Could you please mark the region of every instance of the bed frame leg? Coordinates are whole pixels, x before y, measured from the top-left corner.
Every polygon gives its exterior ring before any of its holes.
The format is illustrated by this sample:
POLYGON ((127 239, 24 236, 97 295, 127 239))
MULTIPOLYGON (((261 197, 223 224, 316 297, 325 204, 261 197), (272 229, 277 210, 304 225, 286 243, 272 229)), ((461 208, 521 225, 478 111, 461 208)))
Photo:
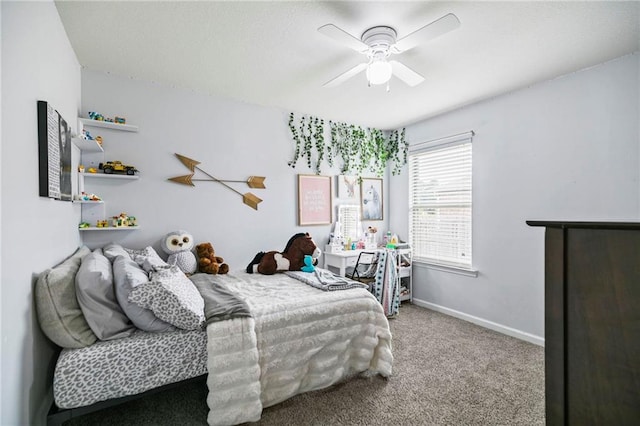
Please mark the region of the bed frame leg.
POLYGON ((71 410, 60 410, 55 404, 55 402, 53 402, 49 411, 47 415, 47 423, 46 421, 47 426, 60 426, 64 422, 71 419, 72 415, 71 410))

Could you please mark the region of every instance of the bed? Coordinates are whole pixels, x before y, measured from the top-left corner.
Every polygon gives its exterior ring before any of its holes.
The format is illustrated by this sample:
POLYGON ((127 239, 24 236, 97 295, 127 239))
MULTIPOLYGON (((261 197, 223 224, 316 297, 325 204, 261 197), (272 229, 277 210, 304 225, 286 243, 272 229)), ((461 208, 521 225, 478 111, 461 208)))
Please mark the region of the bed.
MULTIPOLYGON (((336 291, 325 291, 290 274, 264 275, 233 271, 225 275, 196 274, 188 278, 202 298, 204 326, 189 331, 172 327, 162 332, 149 332, 135 328, 125 337, 97 341, 83 347, 63 348, 56 364, 53 383, 54 403, 48 419, 48 424, 57 424, 76 415, 80 415, 188 380, 206 380, 209 390, 207 401, 209 408, 208 423, 213 426, 258 421, 264 408, 274 405, 298 394, 327 387, 356 375, 378 375, 390 377, 392 370, 391 336, 386 316, 377 300, 361 285, 335 286, 336 291)), ((321 275, 331 273, 318 269, 321 275)))

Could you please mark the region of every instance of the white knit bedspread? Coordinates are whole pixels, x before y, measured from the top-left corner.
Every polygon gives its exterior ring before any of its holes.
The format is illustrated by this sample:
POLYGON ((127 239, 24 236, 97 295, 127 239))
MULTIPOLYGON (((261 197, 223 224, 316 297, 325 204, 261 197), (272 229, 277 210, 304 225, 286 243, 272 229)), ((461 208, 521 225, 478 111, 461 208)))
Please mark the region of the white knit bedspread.
POLYGON ((323 292, 282 274, 267 276, 237 271, 226 275, 211 276, 216 285, 224 285, 237 293, 248 304, 253 317, 211 323, 207 326, 208 342, 208 387, 209 425, 230 425, 259 420, 263 408, 276 404, 298 394, 327 387, 358 373, 388 377, 392 372, 391 332, 381 306, 369 292, 363 289, 323 292))

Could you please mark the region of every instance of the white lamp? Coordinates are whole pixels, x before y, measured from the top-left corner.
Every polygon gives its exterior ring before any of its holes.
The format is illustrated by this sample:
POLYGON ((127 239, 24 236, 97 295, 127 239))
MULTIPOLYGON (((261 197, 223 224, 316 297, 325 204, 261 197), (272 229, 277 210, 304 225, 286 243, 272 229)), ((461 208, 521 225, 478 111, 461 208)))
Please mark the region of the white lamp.
POLYGON ((366 75, 368 80, 370 84, 374 85, 378 85, 387 83, 390 79, 392 74, 392 68, 390 63, 384 59, 380 59, 374 60, 367 66, 366 75))

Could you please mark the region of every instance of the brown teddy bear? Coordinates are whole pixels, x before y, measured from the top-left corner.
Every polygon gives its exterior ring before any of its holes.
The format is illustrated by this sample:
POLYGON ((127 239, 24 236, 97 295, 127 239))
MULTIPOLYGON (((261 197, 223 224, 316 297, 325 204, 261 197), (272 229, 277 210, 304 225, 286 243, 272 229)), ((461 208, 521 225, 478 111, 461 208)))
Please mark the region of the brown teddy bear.
POLYGON ((229 270, 229 266, 225 263, 223 258, 215 255, 214 249, 210 242, 207 242, 196 245, 196 252, 199 272, 211 274, 226 274, 229 270))

